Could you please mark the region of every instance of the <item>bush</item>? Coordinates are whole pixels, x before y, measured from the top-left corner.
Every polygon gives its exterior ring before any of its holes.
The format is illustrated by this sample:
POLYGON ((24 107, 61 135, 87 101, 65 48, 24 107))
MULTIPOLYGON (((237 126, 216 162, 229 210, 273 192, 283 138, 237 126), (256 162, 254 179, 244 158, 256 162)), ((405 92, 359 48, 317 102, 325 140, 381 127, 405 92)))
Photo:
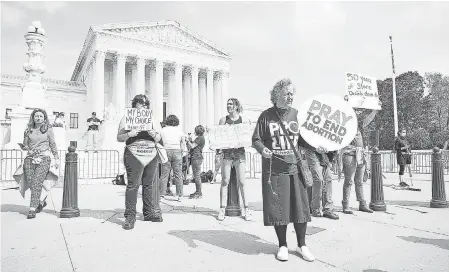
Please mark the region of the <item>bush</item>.
POLYGON ((431 138, 433 146, 437 146, 441 148, 444 146, 445 140, 446 142, 449 138, 449 132, 447 129, 446 131, 436 132, 438 133, 433 133, 431 136, 431 138))
POLYGON ((425 129, 421 128, 414 131, 407 137, 411 145, 411 148, 415 150, 426 149, 430 149, 434 146, 432 146, 432 141, 430 137, 430 135, 425 129))

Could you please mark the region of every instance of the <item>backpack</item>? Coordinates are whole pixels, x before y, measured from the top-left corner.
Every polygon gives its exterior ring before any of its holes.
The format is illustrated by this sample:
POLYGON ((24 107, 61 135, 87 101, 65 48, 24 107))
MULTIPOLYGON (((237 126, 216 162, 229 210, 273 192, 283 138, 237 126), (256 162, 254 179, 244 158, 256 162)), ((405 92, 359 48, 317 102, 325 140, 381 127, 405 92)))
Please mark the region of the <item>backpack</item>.
POLYGON ((118 174, 114 180, 111 182, 115 185, 126 185, 124 177, 124 174, 118 174))

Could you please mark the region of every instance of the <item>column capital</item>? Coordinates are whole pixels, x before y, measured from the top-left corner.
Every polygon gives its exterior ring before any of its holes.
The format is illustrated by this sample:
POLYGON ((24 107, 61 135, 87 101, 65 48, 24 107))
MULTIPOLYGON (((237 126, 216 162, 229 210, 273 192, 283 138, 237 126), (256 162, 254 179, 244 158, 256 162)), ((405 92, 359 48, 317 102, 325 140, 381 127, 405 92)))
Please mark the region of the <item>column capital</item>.
POLYGON ((207 76, 207 70, 203 69, 199 69, 198 76, 201 78, 206 78, 207 76))
POLYGON ((224 70, 222 71, 221 72, 222 78, 229 78, 229 71, 224 70))
POLYGON ((163 69, 164 67, 164 62, 163 60, 159 60, 158 59, 154 60, 154 62, 155 68, 159 69, 163 69))
POLYGON ((122 62, 126 62, 127 56, 127 54, 121 52, 117 52, 114 56, 115 60, 118 61, 122 62))
POLYGON ((143 56, 136 56, 136 63, 139 65, 143 65, 141 64, 145 65, 146 61, 146 58, 143 56))
POLYGON ((222 73, 218 71, 217 70, 214 74, 214 80, 220 81, 222 78, 222 73))
POLYGON ((199 71, 199 68, 194 66, 193 65, 190 69, 191 73, 194 74, 198 75, 199 71))
POLYGON ((106 55, 106 52, 101 50, 96 50, 95 53, 95 58, 102 59, 104 59, 106 55))
POLYGON ((214 70, 210 69, 206 69, 206 72, 208 77, 212 77, 214 73, 214 70))
POLYGON ((191 76, 192 72, 192 68, 188 66, 185 66, 183 70, 183 75, 186 76, 191 76))

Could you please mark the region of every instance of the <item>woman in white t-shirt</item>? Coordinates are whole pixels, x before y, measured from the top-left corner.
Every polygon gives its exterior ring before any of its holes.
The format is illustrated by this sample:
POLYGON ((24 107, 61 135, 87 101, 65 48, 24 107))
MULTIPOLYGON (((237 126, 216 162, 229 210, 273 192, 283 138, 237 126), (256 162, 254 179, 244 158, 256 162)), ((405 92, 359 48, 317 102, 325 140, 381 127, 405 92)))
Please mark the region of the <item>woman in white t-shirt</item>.
POLYGON ((176 184, 176 192, 177 200, 180 201, 183 194, 182 166, 182 158, 185 146, 185 136, 183 132, 179 126, 179 119, 174 115, 170 115, 166 118, 165 125, 166 125, 162 130, 162 140, 167 153, 168 158, 168 162, 162 164, 162 169, 160 187, 160 195, 165 196, 167 188, 167 184, 169 176, 171 170, 173 170, 173 184, 176 184))

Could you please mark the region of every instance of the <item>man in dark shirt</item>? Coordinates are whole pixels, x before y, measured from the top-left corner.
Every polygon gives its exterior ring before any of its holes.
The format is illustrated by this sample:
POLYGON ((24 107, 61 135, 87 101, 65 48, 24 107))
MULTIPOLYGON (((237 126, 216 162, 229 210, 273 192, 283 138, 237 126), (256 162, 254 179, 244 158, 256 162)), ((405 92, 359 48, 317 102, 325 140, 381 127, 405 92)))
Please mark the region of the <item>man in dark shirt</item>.
POLYGON ((95 151, 97 148, 97 144, 99 133, 99 126, 101 122, 96 116, 96 112, 92 112, 92 116, 91 117, 87 119, 88 127, 87 136, 88 136, 86 148, 86 153, 88 150, 92 150, 92 146, 95 151))

